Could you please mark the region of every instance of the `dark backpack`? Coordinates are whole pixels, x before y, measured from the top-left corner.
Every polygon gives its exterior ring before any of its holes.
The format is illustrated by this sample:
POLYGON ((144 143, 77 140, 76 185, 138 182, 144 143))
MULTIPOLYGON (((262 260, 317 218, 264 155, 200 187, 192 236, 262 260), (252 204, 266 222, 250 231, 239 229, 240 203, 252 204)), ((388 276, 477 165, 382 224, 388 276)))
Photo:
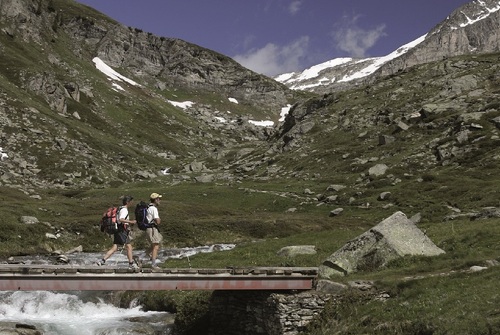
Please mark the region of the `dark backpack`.
POLYGON ((106 233, 109 234, 114 234, 118 232, 120 223, 119 224, 118 214, 121 207, 109 207, 103 214, 100 223, 100 227, 101 231, 106 233))
POLYGON ((136 205, 135 212, 135 217, 137 224, 138 228, 145 231, 147 228, 151 228, 155 225, 147 220, 147 211, 148 209, 151 205, 143 201, 141 201, 136 205))

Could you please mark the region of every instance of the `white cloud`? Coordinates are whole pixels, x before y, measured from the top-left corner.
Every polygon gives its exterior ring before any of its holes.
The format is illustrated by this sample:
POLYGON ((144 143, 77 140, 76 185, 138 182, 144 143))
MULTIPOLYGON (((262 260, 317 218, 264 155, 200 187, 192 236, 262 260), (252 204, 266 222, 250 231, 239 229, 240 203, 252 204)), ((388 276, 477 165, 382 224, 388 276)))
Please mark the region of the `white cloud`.
POLYGON ((251 46, 256 40, 257 39, 255 35, 251 34, 253 35, 247 35, 243 40, 243 41, 242 45, 244 49, 247 49, 251 47, 251 46))
POLYGON ((291 15, 295 15, 299 11, 302 4, 302 1, 298 0, 295 0, 291 2, 289 6, 289 11, 291 15))
POLYGON ((251 49, 245 54, 233 56, 233 58, 242 65, 256 72, 270 76, 288 72, 296 71, 301 68, 300 63, 307 55, 307 50, 309 46, 309 37, 304 35, 290 44, 284 46, 280 46, 273 43, 269 43, 261 49, 251 49))
POLYGON ((370 30, 364 29, 358 26, 356 21, 358 20, 359 16, 351 18, 344 18, 344 22, 343 25, 332 33, 337 48, 348 53, 352 57, 359 58, 363 58, 367 57, 366 53, 368 49, 375 45, 380 38, 386 36, 385 30, 386 26, 382 24, 370 30))

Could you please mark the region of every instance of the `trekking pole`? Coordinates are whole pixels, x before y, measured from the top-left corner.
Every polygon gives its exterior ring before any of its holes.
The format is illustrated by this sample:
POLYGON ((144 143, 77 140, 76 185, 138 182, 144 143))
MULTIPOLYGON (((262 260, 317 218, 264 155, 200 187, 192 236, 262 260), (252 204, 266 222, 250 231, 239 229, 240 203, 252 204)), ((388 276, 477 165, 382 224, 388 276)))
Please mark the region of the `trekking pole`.
MULTIPOLYGON (((122 245, 121 248, 119 255, 121 256, 123 251, 125 247, 125 245, 122 245)), ((116 267, 118 264, 119 259, 117 257, 115 264, 116 267)))
POLYGON ((187 253, 186 255, 188 262, 189 268, 191 268, 192 267, 190 261, 189 255, 187 253))

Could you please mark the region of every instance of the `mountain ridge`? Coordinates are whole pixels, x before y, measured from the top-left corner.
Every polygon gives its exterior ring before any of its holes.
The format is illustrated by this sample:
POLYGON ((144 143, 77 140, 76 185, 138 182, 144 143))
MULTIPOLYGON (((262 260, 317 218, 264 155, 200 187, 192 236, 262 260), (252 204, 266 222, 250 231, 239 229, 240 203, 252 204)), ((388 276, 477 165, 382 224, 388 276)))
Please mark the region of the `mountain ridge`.
POLYGON ((426 34, 398 48, 391 53, 385 56, 362 59, 345 58, 335 59, 314 66, 299 73, 287 73, 276 76, 275 80, 283 83, 292 89, 322 93, 351 88, 357 84, 393 74, 415 65, 435 61, 441 58, 465 54, 479 54, 500 51, 499 39, 495 28, 500 22, 500 1, 496 0, 479 1, 465 4, 451 13, 449 17, 437 25, 426 34), (475 27, 471 32, 470 28, 473 24, 475 27), (337 60, 341 60, 341 64, 337 64, 337 60), (483 32, 478 34, 478 30, 483 32))

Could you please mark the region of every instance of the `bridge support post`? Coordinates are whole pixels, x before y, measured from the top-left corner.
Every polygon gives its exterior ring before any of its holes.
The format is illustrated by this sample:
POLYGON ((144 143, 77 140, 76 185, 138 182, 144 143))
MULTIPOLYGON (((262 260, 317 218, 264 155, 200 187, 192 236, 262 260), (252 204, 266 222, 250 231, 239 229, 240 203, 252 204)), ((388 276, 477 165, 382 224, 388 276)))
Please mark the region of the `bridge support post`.
POLYGON ((210 335, 287 335, 296 334, 301 331, 323 310, 325 304, 331 297, 330 295, 320 294, 315 291, 280 293, 265 291, 214 291, 209 309, 210 335))

